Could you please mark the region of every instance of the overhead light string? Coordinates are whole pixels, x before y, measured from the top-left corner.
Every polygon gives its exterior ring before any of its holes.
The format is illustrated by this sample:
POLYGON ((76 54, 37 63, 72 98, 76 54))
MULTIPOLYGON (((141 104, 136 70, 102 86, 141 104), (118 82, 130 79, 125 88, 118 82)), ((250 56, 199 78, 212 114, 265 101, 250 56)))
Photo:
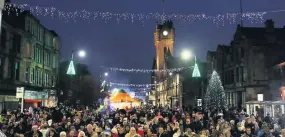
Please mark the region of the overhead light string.
POLYGON ((186 22, 191 23, 198 20, 207 20, 211 21, 216 24, 224 25, 226 20, 227 20, 229 24, 233 24, 237 22, 235 21, 241 18, 238 17, 243 17, 243 20, 247 20, 251 23, 260 23, 264 21, 264 16, 269 13, 285 12, 284 8, 281 10, 263 11, 259 12, 227 13, 222 14, 210 15, 204 13, 196 14, 168 14, 155 12, 147 13, 131 13, 127 12, 123 13, 105 12, 97 11, 92 12, 85 9, 68 12, 63 11, 58 9, 54 7, 49 7, 33 6, 26 4, 18 4, 6 3, 4 7, 3 11, 5 11, 9 14, 14 14, 18 15, 25 11, 38 16, 49 16, 52 18, 56 18, 63 20, 67 23, 72 22, 76 23, 77 21, 82 20, 89 22, 102 19, 105 23, 113 19, 115 19, 118 23, 122 20, 131 20, 131 22, 139 21, 143 23, 146 20, 150 20, 154 19, 159 20, 164 19, 180 20, 186 22))

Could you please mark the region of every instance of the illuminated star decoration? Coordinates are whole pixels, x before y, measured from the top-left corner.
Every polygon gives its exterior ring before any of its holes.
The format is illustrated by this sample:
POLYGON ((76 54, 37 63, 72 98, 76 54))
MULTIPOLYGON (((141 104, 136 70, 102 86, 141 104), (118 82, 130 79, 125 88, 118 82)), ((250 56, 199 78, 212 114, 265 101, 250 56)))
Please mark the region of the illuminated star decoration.
POLYGON ((211 21, 216 24, 224 25, 226 20, 227 20, 229 24, 233 24, 242 17, 243 20, 247 20, 253 23, 259 23, 264 21, 264 15, 270 13, 284 12, 285 10, 266 11, 258 12, 235 13, 226 13, 222 14, 210 15, 204 13, 196 14, 165 14, 157 12, 151 13, 131 13, 127 12, 123 13, 105 12, 97 11, 88 11, 84 9, 82 10, 70 11, 68 12, 60 10, 54 7, 47 7, 33 6, 26 4, 20 4, 20 5, 8 3, 5 6, 4 10, 8 12, 8 14, 14 12, 18 15, 25 10, 29 10, 33 14, 39 16, 49 16, 52 18, 56 17, 65 21, 66 22, 76 22, 79 20, 84 20, 89 22, 101 19, 105 22, 112 20, 119 22, 122 20, 131 20, 131 22, 138 21, 142 23, 146 20, 162 20, 166 19, 179 20, 190 23, 199 20, 207 20, 211 21), (17 7, 17 9, 12 7, 17 7))

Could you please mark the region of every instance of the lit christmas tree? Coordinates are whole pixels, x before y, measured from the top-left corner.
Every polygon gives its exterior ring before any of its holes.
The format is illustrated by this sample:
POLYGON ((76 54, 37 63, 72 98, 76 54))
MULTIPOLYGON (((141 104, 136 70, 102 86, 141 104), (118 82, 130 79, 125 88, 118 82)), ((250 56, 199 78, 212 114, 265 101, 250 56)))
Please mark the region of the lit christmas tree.
POLYGON ((214 70, 209 81, 209 84, 207 88, 206 94, 204 99, 205 101, 205 108, 207 111, 210 107, 213 110, 222 109, 227 110, 228 108, 226 99, 225 92, 223 87, 219 76, 217 72, 215 71, 214 70))

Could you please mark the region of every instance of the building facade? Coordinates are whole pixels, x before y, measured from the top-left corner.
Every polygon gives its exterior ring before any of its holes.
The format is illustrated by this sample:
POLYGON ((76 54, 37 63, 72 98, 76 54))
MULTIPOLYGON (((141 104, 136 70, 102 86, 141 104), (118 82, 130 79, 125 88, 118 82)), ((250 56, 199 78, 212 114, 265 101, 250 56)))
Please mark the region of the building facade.
POLYGON ((25 105, 51 105, 52 100, 56 101, 55 97, 56 91, 55 87, 57 82, 58 74, 58 69, 60 50, 60 38, 53 30, 49 30, 40 23, 38 19, 28 12, 26 11, 17 16, 16 13, 3 13, 3 17, 1 33, 0 59, 0 82, 1 80, 0 89, 0 95, 10 95, 15 96, 17 87, 24 87, 25 91, 24 95, 25 105))
MULTIPOLYGON (((196 99, 200 98, 203 91, 202 85, 205 75, 203 73, 201 78, 192 78, 193 68, 188 66, 194 66, 195 59, 193 58, 187 61, 184 61, 179 58, 173 56, 174 49, 175 33, 173 22, 169 20, 156 25, 154 36, 154 44, 156 48, 156 57, 153 61, 153 69, 158 71, 152 73, 151 82, 155 85, 152 89, 152 91, 148 98, 148 99, 152 100, 154 105, 166 106, 172 108, 177 107, 181 107, 184 105, 190 105, 194 106, 196 103, 196 99), (173 72, 165 71, 163 70, 170 69, 176 69, 178 68, 190 68, 184 70, 173 72)), ((197 62, 199 67, 205 68, 199 60, 197 62)))
POLYGON ((267 20, 265 23, 265 27, 255 28, 257 27, 243 27, 238 25, 232 41, 229 45, 218 45, 217 50, 215 51, 209 51, 207 57, 208 77, 214 68, 217 71, 221 77, 227 97, 227 100, 230 107, 243 107, 247 101, 257 101, 257 94, 262 93, 267 94, 265 100, 270 100, 272 96, 268 92, 270 90, 269 81, 275 78, 269 79, 270 75, 268 72, 280 57, 284 57, 283 54, 285 50, 285 28, 275 28, 273 20, 267 20))

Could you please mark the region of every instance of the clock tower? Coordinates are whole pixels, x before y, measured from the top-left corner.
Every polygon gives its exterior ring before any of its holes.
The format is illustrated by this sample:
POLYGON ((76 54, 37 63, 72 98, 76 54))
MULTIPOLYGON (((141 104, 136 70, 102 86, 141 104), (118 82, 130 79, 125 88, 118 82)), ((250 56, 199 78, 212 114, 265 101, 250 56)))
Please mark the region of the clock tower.
POLYGON ((165 58, 166 50, 169 51, 173 56, 173 49, 175 37, 175 30, 173 24, 174 23, 170 20, 166 20, 168 21, 163 21, 162 24, 158 24, 156 25, 156 29, 154 33, 154 44, 156 48, 156 69, 159 70, 167 69, 166 67, 166 63, 165 58))

